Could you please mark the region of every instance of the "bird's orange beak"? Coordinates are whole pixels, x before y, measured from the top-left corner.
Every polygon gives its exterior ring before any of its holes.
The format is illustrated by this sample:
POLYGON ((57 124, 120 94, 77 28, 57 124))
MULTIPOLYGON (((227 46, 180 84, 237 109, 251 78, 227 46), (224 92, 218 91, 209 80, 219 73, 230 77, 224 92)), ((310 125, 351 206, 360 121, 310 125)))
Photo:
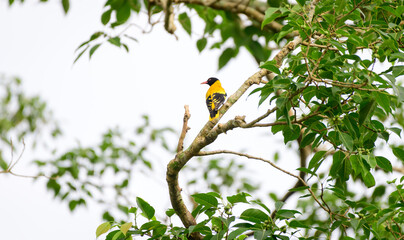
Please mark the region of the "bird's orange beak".
POLYGON ((209 82, 206 81, 204 82, 200 83, 202 84, 207 84, 209 82))

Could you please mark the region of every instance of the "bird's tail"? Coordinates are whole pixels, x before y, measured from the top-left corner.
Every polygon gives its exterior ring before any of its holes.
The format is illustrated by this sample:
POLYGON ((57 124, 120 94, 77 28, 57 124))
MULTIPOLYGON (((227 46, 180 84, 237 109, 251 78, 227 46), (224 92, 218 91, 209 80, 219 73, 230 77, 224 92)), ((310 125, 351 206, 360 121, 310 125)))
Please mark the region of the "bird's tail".
POLYGON ((214 110, 210 111, 210 114, 209 119, 210 121, 218 117, 219 114, 217 113, 219 113, 218 110, 214 110))

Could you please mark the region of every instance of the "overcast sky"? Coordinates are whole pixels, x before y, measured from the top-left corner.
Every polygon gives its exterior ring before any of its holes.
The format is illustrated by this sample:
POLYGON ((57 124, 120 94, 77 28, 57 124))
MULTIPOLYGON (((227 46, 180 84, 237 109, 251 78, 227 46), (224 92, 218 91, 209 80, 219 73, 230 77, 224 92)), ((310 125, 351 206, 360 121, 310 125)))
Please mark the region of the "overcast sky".
MULTIPOLYGON (((179 131, 181 127, 185 103, 190 106, 191 116, 189 124, 191 128, 185 141, 189 143, 208 119, 204 96, 208 86, 199 84, 214 75, 220 79, 228 94, 232 94, 247 78, 258 70, 257 65, 244 49, 235 61, 230 62, 222 71, 217 71, 218 50, 210 51, 199 54, 195 46, 196 37, 191 38, 178 26, 179 41, 165 32, 160 24, 151 33, 143 36, 137 29, 131 30, 131 34, 138 39, 138 43, 130 42, 130 53, 108 44, 102 45, 89 62, 87 53, 74 65, 75 49, 93 33, 104 29, 100 21, 104 1, 87 0, 85 1, 71 1, 71 9, 65 17, 59 1, 42 4, 29 1, 24 4, 15 3, 10 9, 6 1, 0 1, 0 74, 20 77, 27 92, 32 95, 37 94, 47 101, 50 108, 59 122, 65 134, 58 146, 61 150, 76 146, 77 141, 86 146, 96 143, 100 136, 107 128, 118 126, 126 130, 131 130, 140 123, 142 114, 148 113, 154 126, 171 126, 179 131)), ((0 177, 0 239, 35 239, 48 240, 95 239, 95 228, 101 223, 100 210, 96 205, 89 205, 89 208, 79 208, 74 214, 69 211, 67 205, 53 199, 52 194, 45 189, 45 179, 34 182, 30 179, 4 175, 0 177)), ((282 141, 275 142, 260 130, 250 131, 236 130, 220 137, 211 149, 218 147, 231 150, 252 149, 257 156, 270 156, 275 150, 282 151, 282 141), (250 141, 253 135, 255 141, 250 141)), ((257 97, 253 96, 247 100, 244 96, 226 115, 222 121, 232 118, 236 115, 246 115, 251 119, 266 110, 265 107, 257 108, 257 97)), ((276 186, 284 191, 285 177, 293 184, 293 180, 260 163, 255 163, 256 171, 264 173, 260 178, 265 183, 277 178, 276 186)), ((15 171, 21 174, 30 175, 34 170, 28 161, 36 157, 43 157, 42 153, 28 148, 15 171)), ((144 189, 138 194, 152 203, 158 203, 160 199, 144 189)), ((196 24, 193 31, 201 33, 200 25, 196 24)), ((274 190, 275 185, 265 184, 268 189, 274 190)), ((161 196, 168 200, 164 187, 161 196)), ((160 181, 165 179, 163 168, 160 181)), ((138 17, 131 21, 137 21, 144 25, 138 17)), ((294 169, 288 162, 287 168, 294 169)), ((288 154, 282 152, 281 156, 288 154)))

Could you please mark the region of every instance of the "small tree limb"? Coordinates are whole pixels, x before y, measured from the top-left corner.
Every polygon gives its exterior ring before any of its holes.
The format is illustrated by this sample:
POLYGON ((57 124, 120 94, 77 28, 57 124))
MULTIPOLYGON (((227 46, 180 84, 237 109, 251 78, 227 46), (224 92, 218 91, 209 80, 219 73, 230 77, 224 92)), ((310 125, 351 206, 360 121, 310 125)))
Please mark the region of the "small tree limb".
POLYGON ((183 126, 182 130, 177 147, 177 153, 182 151, 183 149, 183 143, 187 132, 190 128, 188 126, 188 121, 191 115, 190 116, 189 107, 190 106, 186 105, 184 106, 185 110, 183 121, 183 126))
POLYGON ((218 150, 214 151, 202 151, 197 154, 198 156, 202 156, 220 154, 231 154, 245 157, 251 159, 262 161, 269 164, 276 169, 299 180, 303 185, 304 186, 308 187, 307 189, 313 198, 321 208, 327 212, 327 213, 332 214, 331 210, 322 204, 318 198, 316 196, 307 183, 298 175, 296 175, 276 165, 276 164, 269 160, 263 158, 257 157, 247 154, 226 150, 218 150))

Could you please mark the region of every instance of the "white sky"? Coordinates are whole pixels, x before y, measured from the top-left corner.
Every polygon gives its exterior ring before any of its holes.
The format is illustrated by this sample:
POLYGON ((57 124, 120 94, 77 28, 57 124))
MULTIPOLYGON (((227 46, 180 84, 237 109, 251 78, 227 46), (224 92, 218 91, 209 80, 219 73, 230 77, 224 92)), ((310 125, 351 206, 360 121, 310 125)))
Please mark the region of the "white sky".
MULTIPOLYGON (((199 54, 195 46, 196 37, 190 38, 177 23, 179 40, 166 33, 160 24, 149 35, 141 35, 139 31, 132 31, 140 43, 130 43, 130 53, 107 44, 101 46, 89 62, 86 53, 76 64, 72 65, 75 55, 74 50, 93 33, 103 29, 100 18, 104 1, 71 1, 71 8, 67 16, 64 15, 59 1, 42 4, 30 1, 24 4, 15 3, 10 9, 6 1, 0 1, 0 73, 9 76, 18 76, 22 78, 24 87, 29 94, 38 94, 46 100, 65 133, 62 142, 58 143, 60 150, 75 146, 77 140, 84 146, 96 143, 100 136, 107 128, 118 126, 130 131, 141 122, 141 114, 148 113, 154 126, 170 126, 180 130, 182 122, 184 104, 190 105, 191 117, 189 124, 191 128, 186 139, 189 143, 208 119, 208 112, 203 99, 208 86, 199 84, 212 76, 218 76, 229 95, 233 93, 246 78, 258 70, 252 58, 244 51, 222 71, 217 72, 217 60, 220 52, 216 50, 199 54)), ((95 239, 95 228, 101 223, 100 210, 96 205, 91 205, 87 208, 80 208, 73 213, 69 212, 67 205, 54 200, 51 193, 46 191, 44 180, 40 180, 35 183, 28 179, 4 175, 0 176, 0 239, 35 239, 48 240, 57 238, 61 240, 80 239, 95 239)), ((235 130, 220 138, 210 149, 222 148, 232 150, 253 149, 257 156, 272 156, 274 150, 281 151, 282 141, 276 143, 270 140, 271 134, 264 134, 260 129, 251 134, 241 130, 235 130)), ((260 178, 267 189, 282 188, 281 182, 287 186, 294 184, 293 180, 260 163, 249 164, 263 174, 260 178), (277 177, 277 184, 264 184, 277 177)), ((244 97, 228 113, 222 121, 240 115, 256 116, 266 108, 257 108, 257 99, 254 95, 246 101, 244 97)), ((31 175, 33 168, 28 161, 33 158, 43 156, 27 148, 24 156, 15 169, 17 173, 31 175)), ((146 187, 138 194, 152 203, 158 203, 162 197, 168 199, 165 188, 161 189, 161 196, 145 191, 146 187)), ((164 168, 160 179, 164 181, 164 168)), ((198 33, 202 33, 202 29, 194 29, 198 33)))

